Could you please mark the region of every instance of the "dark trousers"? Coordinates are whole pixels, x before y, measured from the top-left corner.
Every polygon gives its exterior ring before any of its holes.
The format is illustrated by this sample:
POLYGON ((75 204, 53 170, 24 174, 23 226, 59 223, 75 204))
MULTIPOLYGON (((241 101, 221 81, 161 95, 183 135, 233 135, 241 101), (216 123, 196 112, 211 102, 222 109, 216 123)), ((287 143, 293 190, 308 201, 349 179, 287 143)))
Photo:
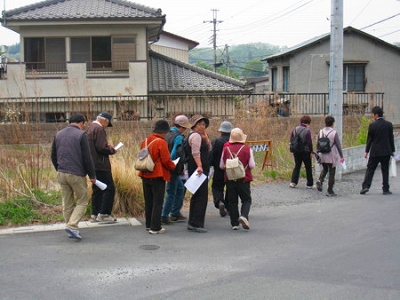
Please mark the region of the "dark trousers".
POLYGON ((205 216, 208 200, 208 179, 206 179, 201 185, 197 191, 193 194, 190 200, 190 205, 189 214, 188 225, 195 227, 204 228, 205 216))
POLYGON ((321 171, 319 179, 320 182, 323 183, 326 176, 329 171, 328 186, 327 192, 329 193, 333 193, 333 188, 335 181, 335 177, 336 167, 333 167, 333 164, 329 163, 322 163, 323 170, 321 171))
POLYGON ((212 192, 214 205, 216 208, 219 208, 219 203, 222 202, 226 207, 227 205, 225 200, 226 196, 224 194, 225 186, 225 182, 222 178, 222 180, 215 180, 213 179, 211 187, 212 188, 212 192))
POLYGON ((250 182, 234 181, 227 181, 226 185, 227 187, 227 201, 231 224, 233 226, 238 226, 239 224, 238 218, 241 216, 245 217, 249 220, 249 215, 252 199, 251 200, 250 182), (241 204, 240 215, 239 214, 238 203, 240 197, 242 205, 241 204))
POLYGON ((363 190, 365 188, 370 189, 371 185, 373 179, 374 173, 379 163, 381 164, 382 182, 382 187, 383 191, 389 191, 390 188, 389 183, 389 168, 390 156, 372 156, 374 157, 369 157, 367 168, 362 186, 363 190))
POLYGON ((107 188, 103 191, 94 184, 92 186, 92 204, 91 202, 92 210, 92 215, 103 214, 111 215, 114 202, 115 194, 115 186, 112 175, 111 171, 96 171, 96 179, 106 184, 107 184, 107 188))
POLYGON ((159 231, 161 228, 161 214, 163 203, 164 196, 165 192, 165 182, 161 176, 157 178, 142 178, 142 182, 145 204, 145 218, 146 228, 149 228, 154 231, 159 231))
POLYGON ((309 152, 304 152, 306 153, 294 153, 295 166, 292 173, 291 182, 296 184, 297 186, 299 179, 300 171, 302 163, 304 163, 305 168, 306 172, 307 182, 307 186, 313 186, 312 164, 311 156, 309 152))

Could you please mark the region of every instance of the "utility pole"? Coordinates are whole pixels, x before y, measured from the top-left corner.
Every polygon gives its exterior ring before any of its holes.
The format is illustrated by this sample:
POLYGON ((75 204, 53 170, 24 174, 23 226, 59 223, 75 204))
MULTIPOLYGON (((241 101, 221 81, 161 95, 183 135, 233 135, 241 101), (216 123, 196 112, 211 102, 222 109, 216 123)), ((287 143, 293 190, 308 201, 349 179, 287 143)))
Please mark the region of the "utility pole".
POLYGON ((214 72, 216 72, 216 64, 217 66, 216 59, 216 51, 217 47, 216 40, 216 34, 217 30, 216 27, 217 23, 221 23, 224 21, 217 21, 217 9, 213 9, 211 10, 213 13, 213 20, 211 21, 203 21, 203 23, 213 23, 213 51, 214 61, 213 59, 214 65, 214 72))
POLYGON ((226 43, 225 47, 227 59, 226 63, 227 67, 227 76, 230 76, 230 60, 229 51, 229 47, 226 43))
MULTIPOLYGON (((335 118, 335 128, 339 136, 341 143, 342 141, 343 109, 343 0, 331 0, 331 22, 330 45, 330 55, 329 78, 329 114, 335 118)), ((338 179, 341 179, 341 170, 338 173, 338 179)))

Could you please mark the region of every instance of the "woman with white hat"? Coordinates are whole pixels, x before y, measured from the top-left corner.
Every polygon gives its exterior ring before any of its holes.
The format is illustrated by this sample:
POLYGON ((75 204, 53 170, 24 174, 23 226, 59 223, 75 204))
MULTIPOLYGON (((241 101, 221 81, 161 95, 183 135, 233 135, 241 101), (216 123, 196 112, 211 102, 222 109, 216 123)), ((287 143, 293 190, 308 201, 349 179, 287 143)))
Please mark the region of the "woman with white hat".
POLYGON ((245 174, 244 178, 229 181, 225 173, 227 193, 227 201, 231 224, 232 226, 232 230, 239 230, 239 222, 244 229, 250 229, 249 220, 249 214, 252 200, 251 196, 250 183, 253 179, 251 171, 255 167, 255 163, 252 150, 249 146, 245 144, 247 137, 240 128, 234 128, 231 132, 229 141, 229 145, 225 146, 222 153, 220 165, 221 169, 225 169, 227 159, 232 157, 232 155, 239 158, 245 169, 245 174), (241 202, 242 203, 239 216, 238 202, 240 196, 241 202))

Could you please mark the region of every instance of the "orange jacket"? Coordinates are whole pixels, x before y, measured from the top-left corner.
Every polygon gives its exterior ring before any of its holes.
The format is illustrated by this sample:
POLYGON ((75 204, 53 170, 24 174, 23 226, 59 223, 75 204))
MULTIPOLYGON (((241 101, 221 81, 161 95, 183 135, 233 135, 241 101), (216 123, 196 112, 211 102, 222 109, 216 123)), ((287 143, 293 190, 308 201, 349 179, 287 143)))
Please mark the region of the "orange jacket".
MULTIPOLYGON (((147 137, 147 145, 151 143, 153 140, 158 139, 152 143, 149 147, 149 152, 155 164, 153 172, 147 172, 139 171, 138 176, 145 178, 153 178, 162 177, 164 181, 170 181, 170 170, 175 169, 175 165, 170 158, 170 154, 167 143, 161 135, 156 133, 152 133, 151 135, 147 137)), ((141 144, 140 150, 145 147, 145 139, 141 144)))

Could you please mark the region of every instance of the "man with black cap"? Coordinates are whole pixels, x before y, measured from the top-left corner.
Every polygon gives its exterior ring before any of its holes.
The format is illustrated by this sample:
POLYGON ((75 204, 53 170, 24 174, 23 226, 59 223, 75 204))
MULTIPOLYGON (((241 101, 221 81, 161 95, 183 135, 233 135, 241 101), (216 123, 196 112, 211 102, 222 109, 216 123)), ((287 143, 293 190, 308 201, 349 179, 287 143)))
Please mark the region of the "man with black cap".
POLYGON ((52 144, 51 155, 52 162, 57 172, 57 180, 61 187, 62 197, 63 214, 66 224, 66 232, 73 238, 81 241, 82 238, 78 230, 78 223, 84 215, 89 201, 89 197, 87 187, 86 175, 88 175, 92 184, 96 181, 94 164, 90 153, 88 137, 83 130, 85 119, 82 114, 73 114, 69 119, 69 126, 59 131, 55 136, 52 144))
POLYGON ((212 183, 212 193, 214 202, 214 206, 219 210, 221 217, 225 217, 227 214, 227 206, 224 194, 225 186, 225 181, 224 177, 225 171, 220 168, 220 161, 224 145, 229 141, 230 135, 232 128, 232 124, 228 121, 224 121, 220 124, 219 133, 220 131, 220 136, 212 141, 212 149, 210 153, 210 164, 214 171, 212 183))
POLYGON ((175 165, 170 157, 170 153, 168 149, 168 145, 165 138, 170 129, 168 122, 164 120, 158 120, 155 124, 153 131, 141 144, 140 149, 147 147, 150 155, 155 164, 153 171, 149 172, 139 171, 139 175, 142 179, 143 192, 145 201, 145 216, 146 230, 151 234, 161 234, 166 232, 166 229, 161 227, 161 215, 163 202, 165 191, 166 182, 170 181, 171 175, 171 170, 175 169, 175 165))
POLYGON ((111 124, 112 117, 110 113, 106 112, 101 112, 88 128, 86 131, 89 137, 91 154, 95 165, 96 174, 96 178, 107 185, 107 189, 103 190, 93 184, 92 187, 92 205, 91 222, 113 223, 115 220, 111 215, 114 202, 115 192, 115 187, 111 170, 111 165, 109 157, 117 152, 112 144, 109 144, 107 140, 107 136, 105 128, 112 127, 112 122, 111 124))

